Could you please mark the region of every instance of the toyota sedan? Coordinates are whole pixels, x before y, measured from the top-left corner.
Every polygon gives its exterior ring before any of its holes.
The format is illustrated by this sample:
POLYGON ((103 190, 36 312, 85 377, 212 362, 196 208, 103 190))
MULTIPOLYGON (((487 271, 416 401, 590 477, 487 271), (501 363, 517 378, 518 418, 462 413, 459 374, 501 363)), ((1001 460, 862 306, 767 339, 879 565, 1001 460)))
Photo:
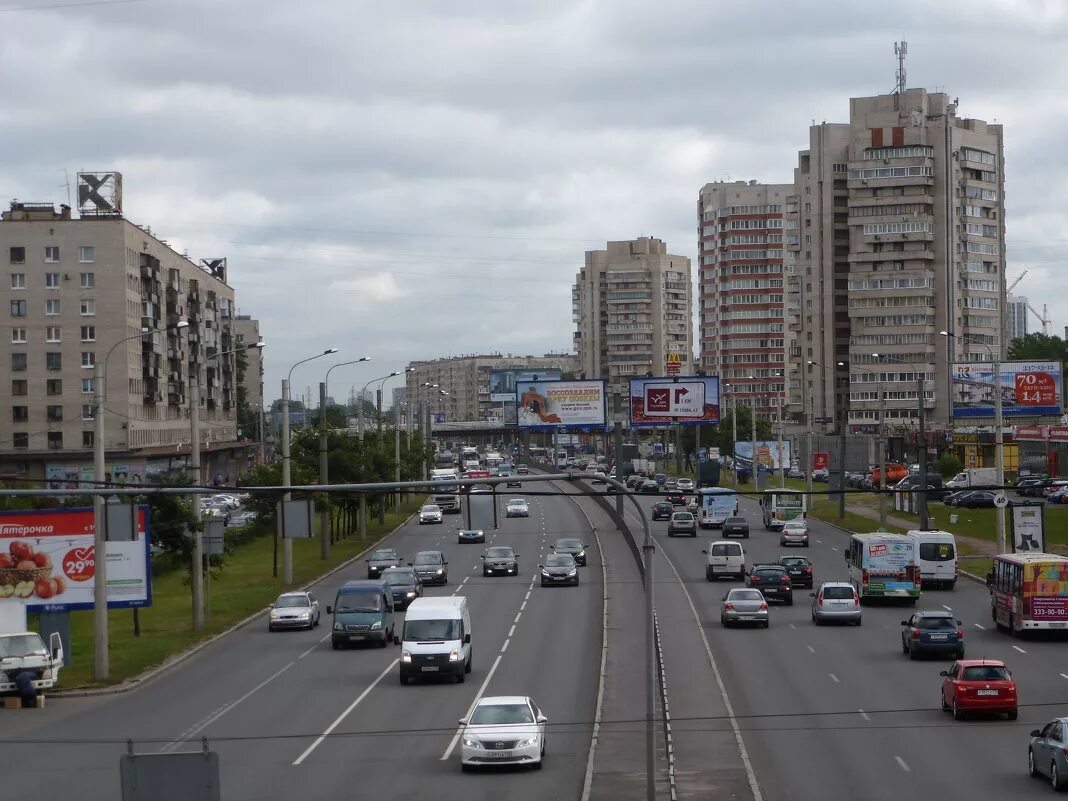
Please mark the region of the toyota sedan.
POLYGON ((484 766, 526 764, 540 769, 545 753, 545 731, 547 719, 530 697, 515 696, 481 697, 468 718, 458 720, 463 729, 461 733, 461 768, 465 771, 484 766))

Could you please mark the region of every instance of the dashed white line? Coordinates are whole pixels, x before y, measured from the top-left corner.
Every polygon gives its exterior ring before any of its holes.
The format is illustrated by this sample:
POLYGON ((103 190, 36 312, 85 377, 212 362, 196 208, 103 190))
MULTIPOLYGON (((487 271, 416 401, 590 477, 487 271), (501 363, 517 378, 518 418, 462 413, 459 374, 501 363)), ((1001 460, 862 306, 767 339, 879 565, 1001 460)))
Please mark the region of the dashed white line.
POLYGON ((515 625, 513 624, 510 628, 507 637, 510 638, 512 637, 515 629, 515 625))
POLYGON ((814 654, 815 653, 815 649, 810 645, 808 645, 806 646, 809 652, 814 654))
MULTIPOLYGON (((464 717, 468 719, 481 698, 501 661, 502 655, 498 654, 494 662, 483 683, 479 689, 472 703, 464 717)), ((456 732, 450 743, 440 759, 440 761, 447 761, 450 757, 463 731, 463 727, 459 727, 456 732)))
POLYGON ((1014 645, 1010 646, 1015 650, 1022 654, 1026 654, 1027 652, 1023 649, 1018 646, 1014 645))
POLYGON ((510 639, 506 639, 501 649, 501 654, 503 654, 507 649, 510 642, 510 639))
POLYGON ((832 550, 837 552, 839 549, 837 547, 833 547, 832 545, 832 550))
POLYGON ((1068 674, 1062 673, 1058 674, 1063 678, 1068 679, 1068 674))
POLYGON ((796 628, 795 624, 792 623, 788 625, 792 630, 796 630, 796 628))
POLYGON ((871 720, 870 715, 869 715, 862 709, 857 710, 864 720, 869 721, 871 720))
POLYGON ((899 756, 895 756, 894 758, 904 772, 911 772, 911 770, 904 760, 899 756))
POLYGON ((328 634, 323 637, 319 639, 317 643, 313 645, 303 652, 298 658, 298 660, 303 658, 313 652, 320 644, 324 642, 332 636, 331 634, 328 634))
POLYGON ((527 602, 525 599, 520 606, 520 612, 524 611, 526 606, 527 602))
POLYGON ((951 607, 947 605, 942 605, 942 608, 948 611, 953 612, 952 607, 951 607))
POLYGON ((974 623, 973 625, 977 628, 982 629, 980 630, 985 630, 985 627, 978 623, 974 623))
POLYGON ((822 544, 822 541, 818 540, 815 540, 817 544, 822 544))
POLYGON ((517 613, 517 614, 514 619, 513 623, 516 624, 518 623, 521 617, 521 613, 517 613))
POLYGON ((838 677, 834 674, 830 673, 828 674, 832 681, 836 683, 840 683, 840 681, 838 677))

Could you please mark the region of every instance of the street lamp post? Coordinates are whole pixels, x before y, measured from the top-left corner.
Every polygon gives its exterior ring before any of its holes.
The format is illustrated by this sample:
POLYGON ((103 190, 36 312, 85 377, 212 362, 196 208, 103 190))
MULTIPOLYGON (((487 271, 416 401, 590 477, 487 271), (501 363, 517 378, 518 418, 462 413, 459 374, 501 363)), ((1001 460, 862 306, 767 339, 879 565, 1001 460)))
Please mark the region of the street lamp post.
POLYGON ((913 363, 890 354, 872 353, 873 357, 906 365, 912 368, 917 379, 918 407, 919 464, 920 472, 919 480, 921 489, 917 494, 918 498, 918 513, 920 529, 926 529, 928 525, 927 509, 928 481, 928 470, 927 447, 925 420, 925 403, 923 387, 925 371, 920 371, 918 367, 913 363))
POLYGON ((879 416, 877 441, 880 453, 880 479, 879 483, 880 495, 880 529, 885 532, 887 523, 886 473, 885 413, 885 384, 878 379, 878 374, 865 368, 856 367, 857 370, 875 377, 879 387, 879 416))
POLYGON ((358 434, 360 439, 363 440, 364 428, 364 416, 363 412, 364 398, 368 387, 378 381, 382 381, 401 374, 401 371, 394 371, 385 376, 372 379, 364 385, 360 393, 358 405, 358 434))
MULTIPOLYGON (((319 462, 320 484, 328 484, 328 428, 326 416, 326 406, 328 394, 328 384, 330 372, 339 367, 370 361, 370 356, 333 365, 327 370, 324 379, 320 384, 320 415, 319 462)), ((331 543, 330 528, 330 514, 328 504, 324 501, 320 506, 320 532, 321 558, 325 560, 329 559, 331 543)))
MULTIPOLYGON (((979 344, 986 348, 992 363, 994 392, 995 434, 995 467, 998 492, 1004 495, 1005 478, 1004 473, 1003 408, 1001 370, 1001 351, 1000 344, 996 356, 991 345, 976 338, 940 330, 940 335, 970 343, 979 344)), ((998 505, 996 509, 997 539, 1000 554, 1008 550, 1006 531, 1005 508, 998 505)))
MULTIPOLYGON (((94 676, 99 681, 107 680, 109 673, 109 640, 107 598, 106 529, 106 499, 100 495, 94 495, 94 676)), ((106 462, 104 413, 106 408, 106 379, 109 360, 119 346, 150 333, 149 329, 143 329, 138 333, 124 338, 114 343, 108 351, 103 362, 97 361, 94 366, 94 483, 97 487, 103 486, 106 462)), ((168 328, 182 329, 190 324, 184 320, 168 328)))
MULTIPOLYGON (((291 482, 289 399, 292 373, 301 364, 338 352, 338 348, 331 347, 318 354, 299 361, 291 367, 286 378, 282 384, 283 420, 282 441, 282 485, 288 487, 291 482)), ((293 581, 292 539, 284 536, 282 545, 283 555, 283 584, 290 585, 293 581)), ((291 501, 291 493, 286 491, 283 496, 283 505, 291 501)))

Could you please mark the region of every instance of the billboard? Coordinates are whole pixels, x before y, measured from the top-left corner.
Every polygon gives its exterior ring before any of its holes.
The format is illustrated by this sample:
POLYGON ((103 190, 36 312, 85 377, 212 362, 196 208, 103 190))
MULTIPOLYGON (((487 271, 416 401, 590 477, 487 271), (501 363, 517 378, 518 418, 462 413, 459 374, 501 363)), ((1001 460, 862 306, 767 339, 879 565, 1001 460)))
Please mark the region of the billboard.
POLYGON ((1010 526, 1012 534, 1013 553, 1044 552, 1046 543, 1043 509, 1043 503, 1030 503, 1025 502, 1010 504, 1010 526))
MULTIPOLYGON (((7 512, 0 513, 0 603, 23 602, 28 612, 85 610, 92 608, 95 582, 94 514, 92 509, 72 509, 7 512)), ((137 537, 130 541, 108 541, 107 546, 107 594, 109 609, 151 606, 151 582, 148 510, 142 506, 138 508, 137 537)))
POLYGON ((516 395, 518 426, 527 429, 592 428, 604 429, 606 422, 606 395, 605 382, 601 380, 567 381, 552 381, 540 380, 516 384, 516 395))
MULTIPOLYGON (((1062 364, 1055 361, 1020 361, 1000 363, 1002 404, 1002 412, 1005 417, 1018 417, 1062 414, 1062 364)), ((952 368, 951 399, 953 417, 994 417, 995 411, 993 364, 988 363, 955 363, 952 368)))
POLYGON ((630 379, 630 427, 664 426, 675 423, 685 425, 718 424, 720 417, 719 378, 714 376, 688 376, 676 378, 667 377, 653 378, 646 377, 630 379))
MULTIPOLYGON (((791 453, 791 442, 783 440, 782 445, 782 454, 779 453, 779 442, 775 440, 756 440, 756 463, 762 469, 776 471, 789 468, 792 464, 791 453)), ((742 466, 750 466, 753 461, 753 442, 749 440, 735 442, 735 456, 742 466)))
MULTIPOLYGON (((499 370, 491 371, 489 375, 489 393, 491 402, 498 403, 514 404, 516 400, 516 385, 544 380, 560 380, 562 372, 558 369, 547 369, 545 370, 499 370)), ((515 413, 514 408, 511 415, 513 425, 515 422, 515 413)), ((506 421, 509 416, 506 411, 506 421)))

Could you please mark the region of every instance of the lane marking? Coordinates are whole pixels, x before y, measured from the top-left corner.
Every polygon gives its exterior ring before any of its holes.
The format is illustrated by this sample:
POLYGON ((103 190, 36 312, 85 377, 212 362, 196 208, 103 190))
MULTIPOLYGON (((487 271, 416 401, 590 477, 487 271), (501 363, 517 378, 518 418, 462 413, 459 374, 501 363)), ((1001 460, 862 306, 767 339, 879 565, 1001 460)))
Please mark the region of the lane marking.
POLYGON ((1026 654, 1027 652, 1023 649, 1016 645, 1012 645, 1011 647, 1015 650, 1022 654, 1026 654))
POLYGON ((513 624, 510 628, 507 637, 509 638, 513 636, 515 628, 515 624, 513 624))
POLYGON ((519 621, 521 617, 521 613, 517 613, 517 614, 514 619, 513 624, 518 624, 519 621))
POLYGON ((521 613, 525 609, 527 602, 528 601, 524 600, 521 605, 520 609, 521 613))
MULTIPOLYGON (((488 685, 501 661, 502 655, 498 654, 491 668, 476 695, 464 718, 469 718, 483 695, 488 685)), ((440 761, 447 761, 450 757, 463 732, 463 728, 461 725, 457 730, 441 758, 440 761)))
POLYGON ((817 544, 822 544, 822 541, 818 540, 815 540, 817 544))
POLYGON ((832 673, 828 673, 829 677, 831 678, 834 683, 840 683, 840 681, 838 677, 834 674, 832 673))
POLYGON ((806 646, 810 653, 815 653, 815 649, 810 645, 808 645, 806 646))
POLYGON ((261 682, 236 700, 223 705, 192 727, 188 729, 177 739, 168 743, 161 748, 161 752, 172 751, 185 741, 191 738, 243 702, 294 665, 295 661, 289 663, 261 682))
POLYGON ((300 765, 337 727, 364 699, 378 684, 386 675, 398 665, 400 659, 394 659, 378 676, 326 729, 292 764, 296 766, 300 765))
POLYGON ((317 643, 313 645, 303 652, 298 658, 298 660, 303 658, 311 653, 320 645, 333 635, 329 633, 323 637, 319 639, 317 643))
POLYGON ((978 623, 974 623, 974 626, 982 630, 985 630, 985 627, 978 623))
POLYGON ((946 610, 951 612, 953 611, 951 607, 946 605, 942 605, 942 607, 946 610))
POLYGON ((839 549, 837 547, 833 547, 832 545, 832 550, 837 552, 839 549))
POLYGON ((1063 678, 1068 679, 1068 674, 1062 673, 1058 674, 1063 678))
POLYGON ((900 756, 895 756, 894 758, 904 772, 911 772, 910 768, 900 756))
POLYGON ((507 649, 510 642, 510 639, 506 639, 501 649, 500 653, 503 654, 507 649))
POLYGON ((788 626, 793 630, 797 630, 795 624, 792 623, 788 626))
POLYGON ((864 720, 869 721, 871 720, 870 715, 863 710, 864 709, 859 709, 861 710, 858 710, 860 714, 864 720))

